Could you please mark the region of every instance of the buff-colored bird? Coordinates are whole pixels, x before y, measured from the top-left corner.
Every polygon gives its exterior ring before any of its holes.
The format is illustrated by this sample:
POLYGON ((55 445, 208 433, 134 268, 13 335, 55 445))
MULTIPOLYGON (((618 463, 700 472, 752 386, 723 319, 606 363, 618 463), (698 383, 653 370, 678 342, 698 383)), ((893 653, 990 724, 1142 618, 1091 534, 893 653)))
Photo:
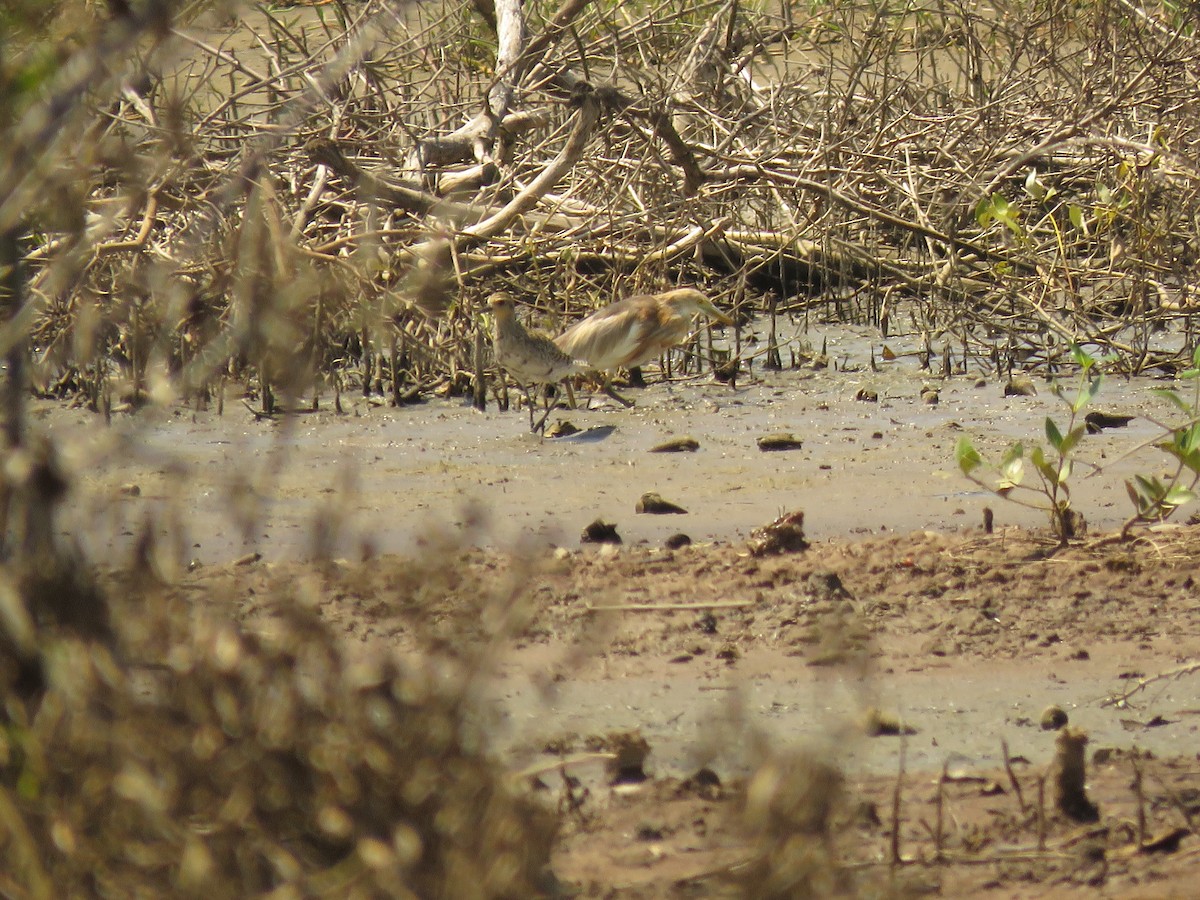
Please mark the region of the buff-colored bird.
MULTIPOLYGON (((610 372, 620 367, 631 368, 648 362, 685 340, 692 329, 692 320, 699 313, 726 325, 734 324, 702 292, 688 288, 680 288, 657 294, 633 296, 614 303, 585 318, 553 340, 559 349, 571 358, 585 360, 595 369, 610 372)), ((606 381, 605 391, 628 406, 632 402, 614 393, 606 381)))
POLYGON ((575 359, 560 350, 551 339, 542 335, 528 332, 517 319, 515 299, 508 292, 500 291, 490 295, 487 302, 494 317, 493 349, 496 362, 517 382, 529 405, 531 430, 535 432, 542 430, 553 407, 548 400, 542 418, 534 424, 534 405, 527 385, 532 384, 551 385, 589 368, 586 363, 575 359))

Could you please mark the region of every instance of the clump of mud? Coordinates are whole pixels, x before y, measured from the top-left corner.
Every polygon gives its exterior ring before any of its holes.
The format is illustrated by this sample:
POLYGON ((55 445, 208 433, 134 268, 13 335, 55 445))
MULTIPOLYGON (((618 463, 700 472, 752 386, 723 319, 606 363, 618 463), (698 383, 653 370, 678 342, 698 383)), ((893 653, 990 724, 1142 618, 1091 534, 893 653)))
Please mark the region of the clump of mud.
POLYGON ((297 896, 474 898, 537 896, 555 826, 483 753, 483 733, 471 711, 466 681, 418 662, 407 668, 389 658, 349 661, 328 626, 304 610, 281 611, 264 634, 177 607, 142 610, 134 639, 130 624, 117 627, 126 641, 115 649, 70 639, 43 649, 48 687, 35 719, 22 722, 21 706, 7 703, 14 720, 0 739, 0 789, 10 805, 3 841, 8 888, 23 896, 247 896, 268 892, 297 896), (131 666, 120 659, 161 651, 153 666, 131 666))
POLYGON ((804 532, 804 511, 793 511, 781 515, 769 524, 753 530, 748 544, 751 554, 756 557, 771 556, 804 551, 810 547, 804 532))

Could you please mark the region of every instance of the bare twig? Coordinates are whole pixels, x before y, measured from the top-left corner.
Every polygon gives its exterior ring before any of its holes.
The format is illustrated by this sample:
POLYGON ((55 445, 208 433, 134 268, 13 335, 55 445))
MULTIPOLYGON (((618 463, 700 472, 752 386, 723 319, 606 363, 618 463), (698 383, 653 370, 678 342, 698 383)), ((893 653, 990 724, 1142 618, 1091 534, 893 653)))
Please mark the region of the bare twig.
POLYGON ((1200 661, 1193 661, 1150 676, 1141 678, 1136 681, 1128 688, 1120 693, 1111 695, 1101 702, 1101 706, 1122 706, 1131 698, 1151 685, 1167 679, 1177 679, 1200 671, 1200 661))

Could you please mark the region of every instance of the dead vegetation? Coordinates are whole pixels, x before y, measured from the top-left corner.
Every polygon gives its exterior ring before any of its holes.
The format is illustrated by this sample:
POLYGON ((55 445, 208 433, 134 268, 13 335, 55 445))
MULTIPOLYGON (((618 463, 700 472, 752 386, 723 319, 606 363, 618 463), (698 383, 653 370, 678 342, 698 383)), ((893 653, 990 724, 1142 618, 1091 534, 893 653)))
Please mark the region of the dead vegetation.
POLYGON ((0 226, 30 282, 15 331, 32 343, 34 389, 106 409, 177 395, 205 402, 229 379, 253 388, 265 413, 335 390, 361 389, 407 403, 432 390, 463 392, 482 363, 475 348, 483 295, 510 286, 553 328, 623 294, 675 284, 700 285, 737 312, 738 330, 702 350, 717 365, 783 364, 789 357, 774 328, 777 315, 828 316, 926 336, 930 352, 953 353, 955 366, 989 369, 1054 365, 1071 339, 1116 352, 1124 372, 1171 365, 1191 334, 1190 272, 1197 243, 1193 13, 1186 8, 1151 14, 1118 0, 1079 7, 1021 1, 988 7, 831 5, 800 12, 726 3, 680 3, 665 11, 621 4, 431 6, 376 0, 276 7, 155 1, 107 8, 62 0, 53 19, 12 13, 0 226))

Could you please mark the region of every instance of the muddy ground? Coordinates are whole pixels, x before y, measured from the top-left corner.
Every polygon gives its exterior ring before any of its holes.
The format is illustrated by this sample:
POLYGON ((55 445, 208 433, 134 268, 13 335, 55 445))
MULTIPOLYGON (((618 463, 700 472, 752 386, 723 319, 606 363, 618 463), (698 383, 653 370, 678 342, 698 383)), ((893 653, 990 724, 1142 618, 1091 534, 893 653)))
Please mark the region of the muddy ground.
POLYGON ((853 895, 872 895, 898 884, 901 892, 951 896, 1188 896, 1200 861, 1191 827, 1200 811, 1200 763, 1196 755, 1197 675, 1154 682, 1122 702, 1119 697, 1200 653, 1200 609, 1194 583, 1200 531, 1189 527, 1155 533, 1129 546, 1096 541, 1056 552, 1050 542, 1016 529, 992 536, 919 534, 822 543, 802 552, 757 559, 743 541, 680 549, 584 550, 518 557, 478 550, 414 560, 388 556, 366 563, 311 564, 251 562, 198 569, 179 588, 188 596, 225 599, 229 614, 267 631, 279 604, 312 601, 358 653, 443 651, 478 671, 482 707, 495 717, 496 748, 507 766, 528 776, 563 818, 553 869, 568 895, 599 897, 725 896, 754 871, 755 843, 744 822, 743 786, 756 767, 800 753, 805 769, 829 765, 846 779, 831 811, 831 850, 853 895), (1074 822, 1057 811, 1050 768, 1057 735, 1040 724, 1050 704, 1090 735, 1088 797, 1100 808, 1097 822, 1074 822), (613 786, 607 759, 635 733, 648 743, 644 783, 613 786))
MULTIPOLYGON (((1200 656, 1199 529, 1182 523, 1141 531, 1131 543, 1110 539, 1128 512, 1121 480, 1132 472, 1165 470, 1147 418, 1084 439, 1081 456, 1104 469, 1076 482, 1075 505, 1092 523, 1088 536, 1064 549, 1047 538, 1041 516, 979 492, 955 470, 951 449, 961 433, 992 454, 1013 439, 1038 440, 1044 416, 1062 408, 1043 384, 1036 396, 1006 396, 1000 380, 973 374, 937 380, 938 404, 920 398, 931 377, 906 356, 880 373, 854 363, 862 347, 849 332, 839 367, 765 374, 734 387, 703 381, 651 385, 629 411, 608 403, 554 414, 584 430, 572 440, 531 437, 522 411, 476 413, 453 399, 397 410, 360 396, 278 421, 259 420, 234 396, 223 407, 118 415, 107 429, 90 413, 47 407, 38 413, 79 478, 67 528, 86 534, 90 555, 119 567, 155 533, 152 561, 176 594, 202 610, 269 631, 280 604, 310 603, 341 633, 349 654, 439 654, 472 673, 499 763, 533 785, 562 819, 552 868, 564 896, 696 897, 763 892, 763 810, 754 797, 794 798, 792 826, 815 849, 797 882, 852 895, 1191 897, 1200 857, 1192 826, 1200 812, 1200 674, 1153 680, 1200 656), (1057 736, 1040 722, 1052 704, 1088 736, 1088 792, 1099 819, 1075 822, 1058 811, 1050 768, 1057 736), (758 556, 758 527, 802 509, 807 549, 758 556), (644 781, 613 785, 612 754, 634 754, 645 740, 644 781), (584 544, 580 531, 598 516, 616 525, 622 545, 584 544), (688 512, 661 516, 634 512, 642 493, 656 491, 688 512), (786 431, 802 440, 799 449, 763 453, 756 439, 786 431), (695 452, 648 453, 660 441, 694 436, 695 452), (995 509, 995 533, 981 530, 984 506, 995 509), (692 544, 668 548, 674 534, 688 534, 692 544)), ((1151 379, 1107 384, 1097 406, 1114 413, 1166 416, 1151 379)))

